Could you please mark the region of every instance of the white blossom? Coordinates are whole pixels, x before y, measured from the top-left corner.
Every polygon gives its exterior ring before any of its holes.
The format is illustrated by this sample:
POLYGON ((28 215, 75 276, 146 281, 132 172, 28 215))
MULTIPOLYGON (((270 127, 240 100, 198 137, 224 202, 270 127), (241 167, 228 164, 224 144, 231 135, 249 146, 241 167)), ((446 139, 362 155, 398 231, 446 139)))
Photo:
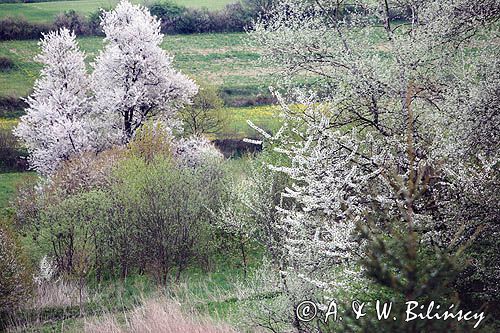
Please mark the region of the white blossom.
POLYGON ((220 161, 224 158, 222 154, 207 138, 200 136, 192 136, 188 138, 180 138, 173 141, 174 149, 174 156, 179 164, 183 166, 194 167, 206 164, 208 162, 215 162, 220 161))
POLYGON ((147 119, 155 117, 167 120, 173 118, 177 109, 183 105, 190 102, 190 98, 197 93, 197 87, 195 83, 179 72, 173 69, 172 64, 173 58, 164 50, 160 47, 164 37, 160 32, 160 21, 151 15, 145 7, 138 5, 133 5, 127 1, 121 1, 114 10, 104 13, 102 17, 102 25, 105 36, 105 46, 94 63, 94 71, 92 75, 92 84, 95 95, 95 101, 94 106, 105 120, 105 130, 113 129, 112 133, 113 138, 118 138, 123 142, 128 142, 132 137, 136 129, 140 127, 147 119))
MULTIPOLYGON (((477 192, 491 193, 497 182, 485 169, 478 168, 478 156, 486 157, 487 165, 499 167, 498 112, 499 71, 498 62, 498 1, 356 1, 349 3, 320 0, 283 0, 267 15, 256 22, 251 36, 254 42, 267 51, 262 60, 279 70, 278 84, 290 91, 289 98, 278 95, 283 115, 283 128, 274 137, 261 133, 265 142, 287 158, 287 162, 269 166, 288 175, 295 183, 283 191, 282 197, 290 203, 288 207, 277 207, 283 218, 279 221, 288 232, 286 243, 289 263, 288 274, 299 271, 301 278, 326 293, 334 289, 328 287, 333 281, 331 263, 347 261, 355 255, 359 247, 353 234, 355 224, 373 222, 381 226, 403 221, 424 234, 439 229, 456 229, 456 223, 474 225, 449 204, 462 188, 468 188, 468 197, 476 197, 470 189, 478 185, 477 192), (297 79, 309 78, 309 87, 295 89, 297 79), (407 16, 403 23, 391 19, 395 11, 407 16), (480 180, 476 174, 482 174, 486 179, 480 180)), ((488 222, 498 217, 497 207, 498 195, 486 199, 487 207, 468 207, 471 216, 489 214, 488 222)))
POLYGON ((61 162, 82 151, 87 150, 89 145, 88 138, 90 128, 86 120, 89 109, 89 101, 87 93, 88 83, 83 53, 78 49, 75 34, 64 28, 58 31, 46 34, 39 44, 42 50, 40 55, 35 58, 44 65, 39 78, 35 83, 34 91, 27 99, 28 107, 25 115, 21 117, 20 122, 14 132, 24 143, 30 154, 29 160, 31 167, 43 174, 50 174, 58 167, 61 162))
POLYGON ((51 282, 55 276, 55 274, 57 270, 53 262, 49 257, 45 255, 40 261, 39 265, 38 274, 34 276, 34 281, 39 285, 49 282, 51 282))

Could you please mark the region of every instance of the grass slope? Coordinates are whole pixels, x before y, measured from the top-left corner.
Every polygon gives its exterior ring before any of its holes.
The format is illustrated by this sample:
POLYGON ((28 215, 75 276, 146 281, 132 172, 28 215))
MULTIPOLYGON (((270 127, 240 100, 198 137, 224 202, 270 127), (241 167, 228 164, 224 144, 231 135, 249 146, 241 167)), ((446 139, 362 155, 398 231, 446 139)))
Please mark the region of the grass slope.
POLYGON ((6 209, 9 207, 10 203, 9 203, 13 196, 16 190, 16 186, 25 179, 29 177, 33 177, 36 175, 32 172, 14 172, 10 173, 0 173, 0 218, 1 218, 6 209))
MULTIPOLYGON (((202 34, 165 36, 162 47, 174 56, 174 66, 193 78, 200 79, 229 89, 250 90, 257 93, 259 89, 265 89, 270 83, 270 69, 262 67, 258 62, 261 51, 246 45, 246 35, 242 33, 228 33, 226 34, 202 34)), ((37 41, 32 40, 0 41, 0 57, 8 57, 14 61, 14 68, 7 71, 0 71, 0 96, 12 96, 16 97, 27 96, 31 90, 41 68, 40 64, 36 63, 33 59, 39 51, 37 41)), ((88 63, 91 62, 103 45, 101 37, 86 37, 79 39, 80 47, 86 52, 88 63)))
MULTIPOLYGON (((118 0, 73 0, 71 1, 61 1, 30 3, 14 3, 0 4, 0 18, 9 17, 23 17, 29 21, 40 23, 51 22, 57 14, 70 10, 74 10, 80 14, 87 15, 101 8, 111 8, 115 6, 118 0)), ((198 8, 205 7, 209 9, 219 9, 230 3, 234 0, 172 0, 176 3, 188 7, 194 7, 198 8)), ((144 0, 130 0, 134 3, 144 3, 144 0)))

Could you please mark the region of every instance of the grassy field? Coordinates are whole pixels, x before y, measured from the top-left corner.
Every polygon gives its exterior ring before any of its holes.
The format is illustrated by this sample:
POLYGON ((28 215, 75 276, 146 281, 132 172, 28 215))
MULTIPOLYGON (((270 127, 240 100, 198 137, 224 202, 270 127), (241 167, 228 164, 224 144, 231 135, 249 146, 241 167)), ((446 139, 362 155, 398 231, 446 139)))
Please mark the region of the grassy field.
MULTIPOLYGON (((279 108, 275 106, 259 106, 255 107, 240 107, 242 108, 230 107, 224 108, 223 113, 225 115, 226 123, 223 129, 213 136, 214 139, 230 138, 239 139, 247 137, 253 137, 260 136, 255 130, 248 126, 247 121, 248 119, 261 128, 269 132, 274 132, 279 129, 280 123, 278 117, 279 108)), ((18 119, 4 119, 0 118, 0 129, 11 129, 18 124, 18 119)))
MULTIPOLYGON (((0 4, 0 18, 9 17, 23 17, 27 20, 33 22, 51 22, 58 13, 70 10, 74 10, 80 14, 87 15, 94 12, 100 8, 110 8, 115 6, 118 0, 73 0, 71 1, 59 1, 32 3, 16 3, 0 4)), ((205 7, 209 9, 219 9, 230 3, 234 0, 172 0, 176 3, 188 7, 196 7, 198 8, 205 7)), ((130 0, 134 3, 143 3, 146 1, 140 0, 130 0)))
POLYGON ((274 133, 280 128, 280 122, 278 117, 279 109, 277 106, 260 106, 258 107, 234 108, 226 108, 225 111, 228 116, 228 122, 224 129, 219 132, 216 136, 218 138, 234 138, 238 139, 256 137, 262 137, 257 132, 248 125, 247 120, 251 121, 265 131, 274 133))
MULTIPOLYGON (((227 34, 203 34, 166 36, 162 47, 174 56, 174 66, 193 78, 203 80, 227 88, 254 92, 265 91, 270 82, 269 76, 271 69, 262 67, 258 62, 262 50, 252 48, 246 44, 246 35, 241 33, 229 33, 227 34)), ((14 69, 0 72, 0 96, 27 96, 31 90, 34 82, 39 73, 41 66, 33 60, 39 49, 37 41, 29 40, 11 41, 0 42, 0 57, 8 57, 14 61, 14 69)), ((98 37, 79 38, 80 47, 86 52, 88 62, 91 62, 103 45, 102 38, 98 37)))
POLYGON ((6 119, 0 118, 0 130, 3 129, 10 129, 17 125, 18 121, 17 119, 6 119))
POLYGON ((0 218, 3 214, 5 209, 9 208, 9 203, 13 196, 16 190, 16 186, 24 179, 27 177, 33 177, 36 175, 32 172, 21 172, 23 173, 15 172, 10 173, 0 173, 0 218))

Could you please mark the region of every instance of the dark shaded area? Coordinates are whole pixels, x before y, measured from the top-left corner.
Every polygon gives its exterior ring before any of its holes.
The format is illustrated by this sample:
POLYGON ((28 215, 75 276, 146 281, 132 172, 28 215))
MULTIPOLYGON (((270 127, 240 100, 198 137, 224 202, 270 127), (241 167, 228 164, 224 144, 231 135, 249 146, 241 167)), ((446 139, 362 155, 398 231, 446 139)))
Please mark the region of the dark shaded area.
POLYGON ((9 71, 13 68, 14 64, 12 60, 10 58, 4 57, 0 57, 0 70, 1 72, 5 72, 9 71))
POLYGON ((243 156, 247 154, 254 154, 262 151, 262 145, 258 145, 246 142, 242 140, 234 139, 217 139, 212 142, 222 153, 226 158, 237 158, 243 156))
POLYGON ((11 171, 24 171, 28 170, 27 153, 25 149, 23 149, 17 139, 12 133, 11 129, 6 129, 0 128, 0 172, 11 171))
POLYGON ((0 118, 14 119, 19 117, 24 114, 24 109, 28 106, 26 102, 20 98, 12 97, 8 96, 6 97, 0 97, 0 118))
POLYGON ((220 94, 226 106, 235 107, 245 107, 267 105, 276 104, 277 100, 270 92, 268 88, 263 87, 245 88, 231 88, 227 87, 222 89, 220 94))

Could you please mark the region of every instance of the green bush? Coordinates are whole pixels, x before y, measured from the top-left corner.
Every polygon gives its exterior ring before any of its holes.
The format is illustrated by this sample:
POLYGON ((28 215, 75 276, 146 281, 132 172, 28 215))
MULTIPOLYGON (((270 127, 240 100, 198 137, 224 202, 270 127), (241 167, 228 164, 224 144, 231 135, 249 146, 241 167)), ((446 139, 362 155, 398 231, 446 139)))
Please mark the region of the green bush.
MULTIPOLYGON (((87 163, 92 172, 85 171, 84 162, 91 159, 87 155, 81 163, 73 161, 64 175, 58 174, 41 192, 27 191, 24 200, 19 200, 18 218, 22 218, 42 252, 49 254, 56 262, 59 273, 80 278, 94 272, 98 279, 108 276, 127 276, 134 273, 149 273, 159 281, 163 281, 173 274, 178 275, 190 265, 209 266, 211 258, 217 251, 217 235, 212 223, 225 195, 223 184, 226 172, 223 161, 208 161, 195 167, 189 167, 178 164, 167 154, 157 156, 143 150, 147 135, 143 135, 140 144, 133 146, 113 163, 110 169, 100 167, 102 159, 97 157, 97 164, 91 161, 87 163), (74 175, 76 179, 67 176, 74 175)), ((163 150, 164 146, 153 146, 163 150)))
POLYGON ((42 37, 42 33, 47 33, 54 28, 52 24, 33 23, 21 18, 12 18, 8 17, 0 20, 0 40, 25 39, 37 39, 42 37))
POLYGON ((199 87, 198 94, 193 99, 193 103, 185 107, 179 111, 180 116, 183 121, 185 133, 199 135, 204 134, 215 133, 221 130, 224 126, 227 120, 227 118, 223 111, 224 102, 220 96, 220 91, 217 87, 202 83, 198 83, 199 87))
POLYGON ((3 57, 0 57, 0 71, 2 72, 6 72, 11 70, 14 66, 14 62, 10 58, 1 56, 3 57))
POLYGON ((189 264, 206 262, 212 251, 216 251, 212 243, 214 239, 211 225, 214 218, 213 213, 217 211, 222 195, 222 184, 224 177, 224 172, 220 165, 208 165, 196 168, 179 167, 169 159, 159 158, 150 163, 138 158, 132 158, 123 162, 116 170, 115 181, 111 189, 114 200, 112 210, 117 218, 111 219, 110 232, 102 232, 106 237, 105 243, 112 243, 118 246, 108 250, 113 251, 122 275, 134 270, 141 272, 149 272, 159 280, 165 280, 171 272, 176 271, 178 276, 189 264))
POLYGON ((8 315, 11 311, 16 309, 27 296, 29 294, 31 281, 29 272, 23 258, 21 249, 15 238, 13 233, 5 222, 0 222, 0 331, 4 326, 8 315))

